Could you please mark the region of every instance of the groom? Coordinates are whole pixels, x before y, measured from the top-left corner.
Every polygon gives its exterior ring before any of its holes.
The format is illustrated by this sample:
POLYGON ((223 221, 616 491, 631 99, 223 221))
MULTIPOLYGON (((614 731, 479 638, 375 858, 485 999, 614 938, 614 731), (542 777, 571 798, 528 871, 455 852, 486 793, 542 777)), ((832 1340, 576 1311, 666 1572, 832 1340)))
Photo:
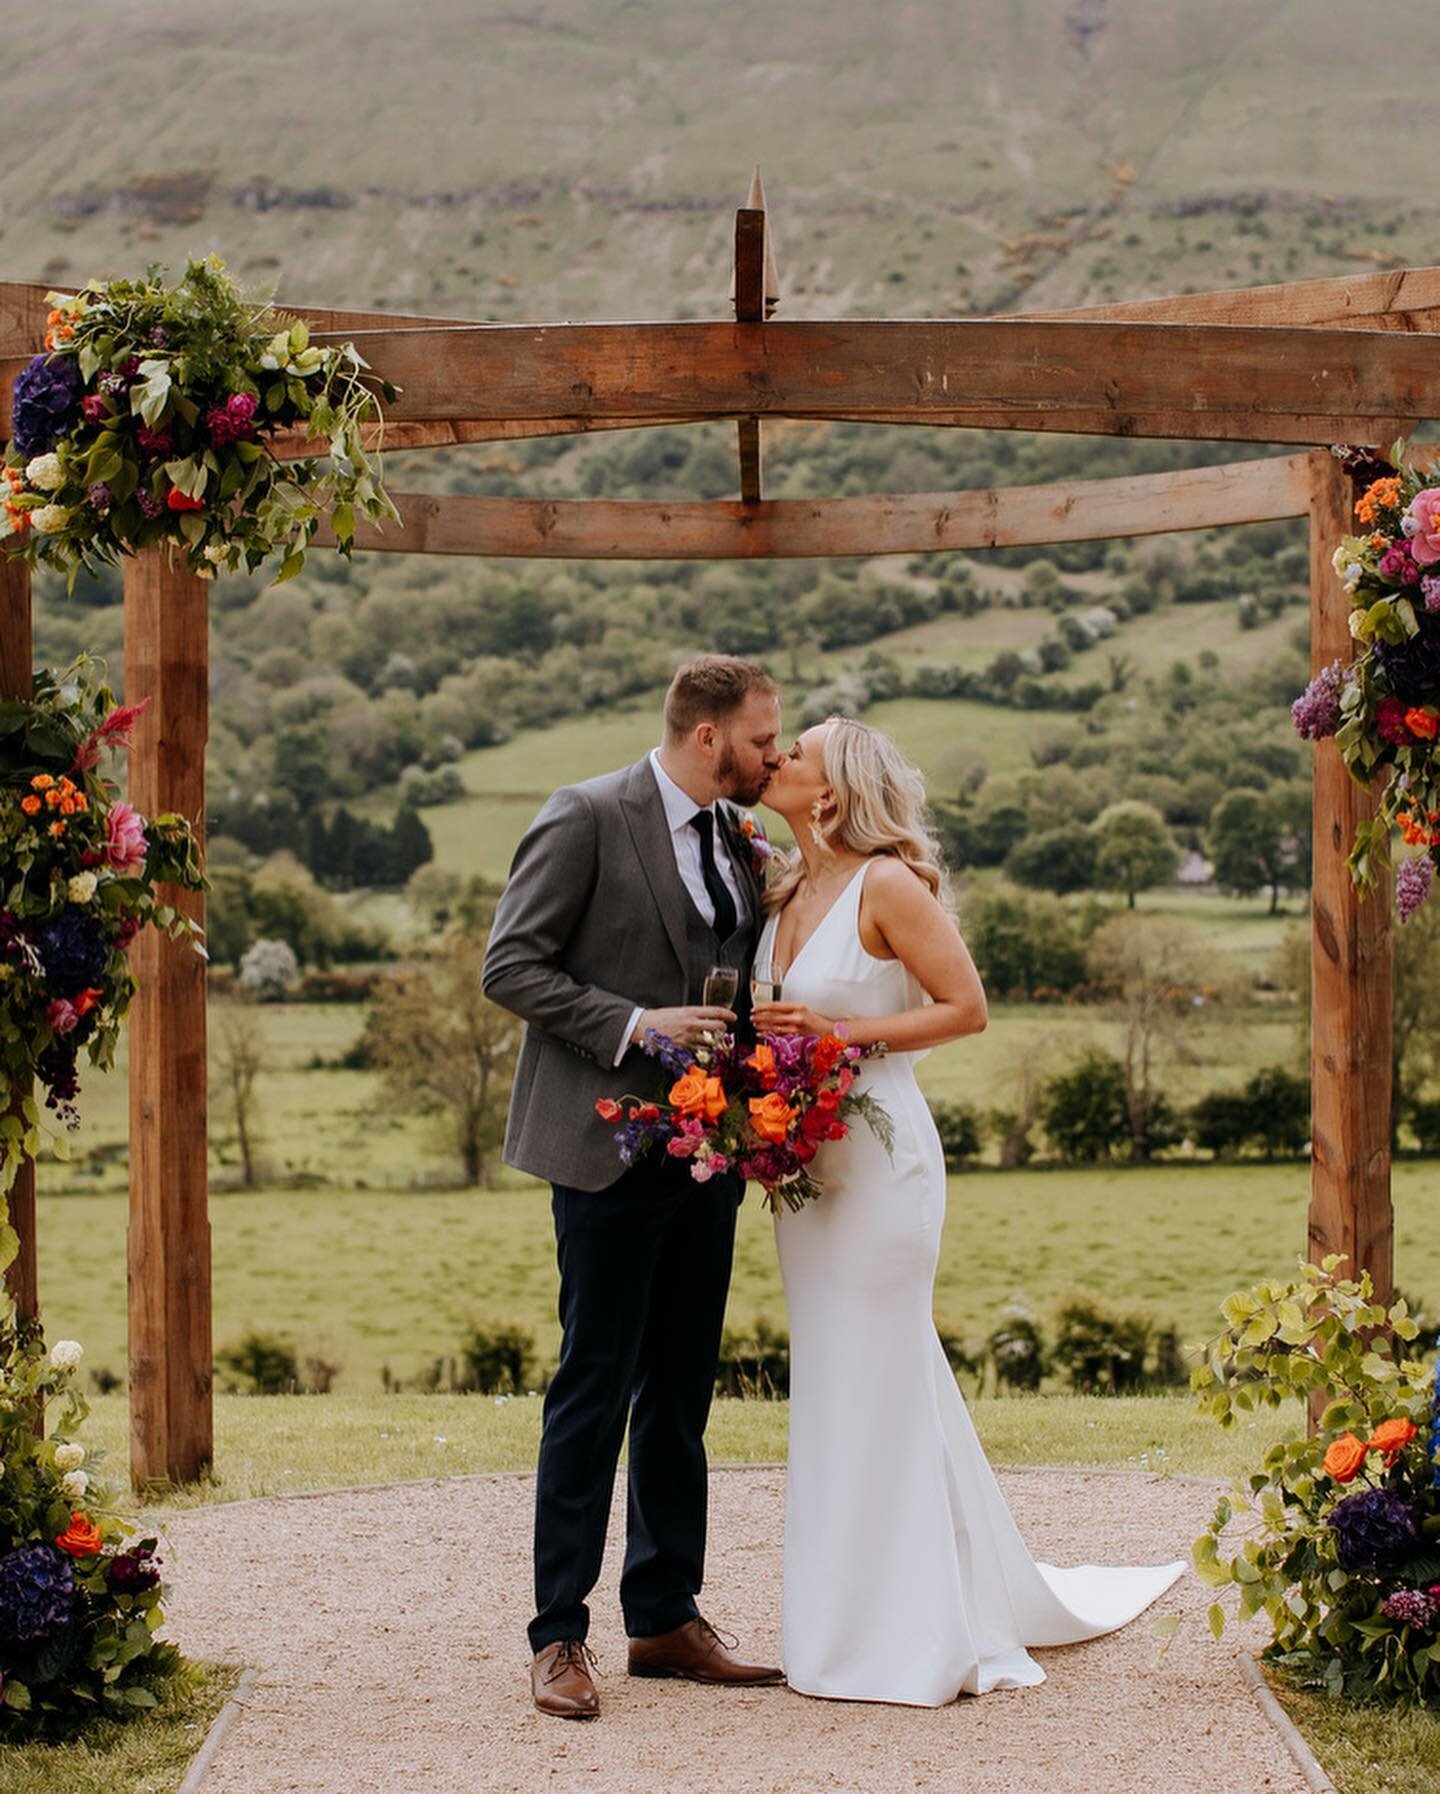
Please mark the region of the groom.
POLYGON ((648 1155, 626 1171, 596 1100, 661 1093, 669 1080, 638 1045, 648 1028, 687 1046, 736 1019, 731 1011, 701 1003, 706 973, 716 963, 736 967, 743 1011, 761 915, 760 880, 732 804, 754 805, 780 761, 778 689, 759 666, 713 654, 681 667, 666 696, 663 746, 629 768, 555 792, 520 843, 493 924, 482 977, 486 995, 527 1022, 512 1094, 505 1160, 550 1182, 560 1276, 561 1357, 545 1399, 536 1493, 532 1695, 540 1711, 577 1720, 598 1715, 585 1602, 599 1575, 618 1453, 629 1421, 627 1546, 620 1586, 631 1674, 746 1685, 784 1680, 779 1669, 740 1662, 698 1611, 706 1526, 707 1472, 703 1438, 713 1387, 743 1181, 734 1172, 697 1184, 681 1159, 648 1155))

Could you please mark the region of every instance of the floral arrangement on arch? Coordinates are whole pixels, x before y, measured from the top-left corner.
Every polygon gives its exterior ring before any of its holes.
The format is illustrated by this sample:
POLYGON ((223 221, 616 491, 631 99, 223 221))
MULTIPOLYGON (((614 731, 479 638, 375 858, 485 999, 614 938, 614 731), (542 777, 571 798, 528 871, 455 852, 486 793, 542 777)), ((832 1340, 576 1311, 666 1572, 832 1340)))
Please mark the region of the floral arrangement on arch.
POLYGON ((341 554, 350 554, 357 513, 376 523, 399 516, 382 485, 378 457, 364 445, 364 427, 382 422, 378 397, 393 398, 395 389, 370 377, 354 345, 312 345, 307 327, 242 294, 216 257, 190 262, 181 281, 168 286, 155 266, 141 279, 90 283, 74 295, 53 293, 43 350, 14 379, 11 439, 0 488, 0 547, 30 563, 65 569, 70 578, 134 551, 167 544, 200 577, 257 567, 276 551, 282 555, 276 583, 300 571, 311 536, 327 515, 341 554), (324 446, 308 457, 279 459, 271 438, 278 432, 299 431, 324 446))
POLYGON ((96 1457, 75 1438, 89 1410, 74 1381, 83 1350, 75 1341, 60 1341, 47 1353, 40 1339, 16 1333, 13 1306, 0 1330, 0 1740, 61 1734, 91 1715, 119 1716, 156 1705, 163 1684, 182 1667, 178 1651, 155 1637, 164 1620, 162 1575, 155 1537, 135 1537, 135 1528, 115 1512, 96 1457), (42 1405, 52 1417, 49 1437, 38 1438, 34 1415, 42 1405))
MULTIPOLYGON (((196 952, 204 953, 196 923, 157 898, 158 884, 203 890, 197 842, 187 820, 170 812, 147 819, 119 797, 118 787, 98 770, 104 754, 130 745, 129 731, 144 706, 119 706, 103 680, 103 665, 83 656, 64 672, 37 671, 30 700, 0 701, 0 1081, 0 1192, 9 1188, 22 1161, 38 1151, 40 1115, 30 1089, 35 1082, 44 1089, 46 1106, 72 1127, 76 1123, 77 1059, 82 1047, 97 1066, 111 1066, 120 1028, 136 986, 127 953, 140 929, 150 922, 175 938, 194 937, 196 952)), ((14 1255, 14 1235, 5 1230, 0 1265, 14 1255)))
POLYGON ((796 1211, 822 1191, 810 1168, 822 1144, 846 1138, 852 1118, 863 1118, 888 1150, 893 1143, 893 1123, 873 1094, 855 1089, 858 1063, 885 1053, 883 1043, 860 1047, 835 1034, 820 1036, 765 1036, 751 1048, 724 1032, 692 1053, 651 1030, 642 1043, 673 1080, 663 1101, 600 1098, 594 1106, 602 1121, 622 1123, 614 1135, 622 1164, 628 1167, 651 1149, 688 1162, 691 1179, 703 1183, 732 1169, 761 1185, 772 1210, 781 1196, 796 1211))
POLYGON ((1388 460, 1367 449, 1335 448, 1357 489, 1354 512, 1362 533, 1342 538, 1332 561, 1351 600, 1350 631, 1356 647, 1348 663, 1338 659, 1323 669, 1291 707, 1295 727, 1306 740, 1334 738, 1352 778, 1365 786, 1382 782, 1376 818, 1359 824, 1347 859, 1356 888, 1367 893, 1392 862, 1392 837, 1397 831, 1410 852, 1396 866, 1395 897, 1400 920, 1408 920, 1430 895, 1440 835, 1440 489, 1406 458, 1404 441, 1397 441, 1388 460))
MULTIPOLYGON (((1205 1362, 1191 1373, 1202 1409, 1228 1427, 1239 1411, 1329 1394, 1314 1437, 1298 1437, 1270 1448, 1259 1468, 1220 1501, 1192 1556, 1200 1577, 1214 1587, 1238 1589, 1238 1619, 1268 1616, 1273 1638, 1260 1655, 1333 1694, 1432 1703, 1440 1697, 1440 1393, 1434 1370, 1403 1353, 1419 1332, 1403 1298, 1386 1307, 1375 1302, 1368 1271, 1357 1281, 1338 1276, 1342 1255, 1331 1255, 1290 1282, 1267 1283, 1229 1296, 1222 1307, 1229 1327, 1207 1345, 1205 1362), (1249 1523, 1229 1537, 1238 1518, 1249 1523)), ((1228 1618, 1218 1600, 1210 1611, 1211 1629, 1220 1638, 1228 1618)))

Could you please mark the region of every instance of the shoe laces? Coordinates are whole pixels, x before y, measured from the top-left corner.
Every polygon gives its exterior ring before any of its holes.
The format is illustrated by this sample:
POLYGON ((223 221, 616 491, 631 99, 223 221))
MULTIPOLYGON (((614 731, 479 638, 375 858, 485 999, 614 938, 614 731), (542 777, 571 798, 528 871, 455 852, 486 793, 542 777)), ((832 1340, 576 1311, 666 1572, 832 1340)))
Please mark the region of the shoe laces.
POLYGON ((701 1630, 702 1635, 710 1643, 712 1648, 724 1647, 732 1651, 738 1647, 738 1638, 720 1631, 702 1616, 697 1616, 697 1623, 701 1630))
POLYGON ((570 1638, 561 1642, 545 1680, 547 1684, 553 1682, 570 1669, 585 1670, 592 1674, 599 1673, 598 1659, 585 1641, 577 1638, 570 1638))

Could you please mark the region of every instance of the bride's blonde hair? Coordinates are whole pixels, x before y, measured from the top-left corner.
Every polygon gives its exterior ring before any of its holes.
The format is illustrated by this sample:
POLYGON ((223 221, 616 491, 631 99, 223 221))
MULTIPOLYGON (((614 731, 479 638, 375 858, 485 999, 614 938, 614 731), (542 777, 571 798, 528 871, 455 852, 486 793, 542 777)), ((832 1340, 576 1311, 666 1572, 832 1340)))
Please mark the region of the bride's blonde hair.
MULTIPOLYGON (((913 869, 950 914, 954 912, 953 897, 938 838, 929 819, 922 775, 902 757, 892 740, 876 728, 851 718, 831 715, 824 740, 822 767, 836 803, 833 814, 811 826, 824 848, 839 847, 866 857, 885 855, 898 858, 913 869)), ((765 906, 772 910, 781 907, 802 879, 803 863, 798 849, 776 856, 777 871, 765 893, 765 906)))

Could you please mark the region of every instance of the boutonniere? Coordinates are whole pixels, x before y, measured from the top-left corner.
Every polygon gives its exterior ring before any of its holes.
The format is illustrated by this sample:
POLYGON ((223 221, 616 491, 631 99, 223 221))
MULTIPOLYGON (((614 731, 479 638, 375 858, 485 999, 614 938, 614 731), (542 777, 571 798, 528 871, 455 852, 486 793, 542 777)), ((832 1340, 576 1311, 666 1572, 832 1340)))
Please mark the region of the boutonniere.
POLYGON ((738 822, 739 832, 745 839, 750 851, 752 869, 757 879, 764 884, 774 850, 759 825, 752 816, 746 815, 738 822))

